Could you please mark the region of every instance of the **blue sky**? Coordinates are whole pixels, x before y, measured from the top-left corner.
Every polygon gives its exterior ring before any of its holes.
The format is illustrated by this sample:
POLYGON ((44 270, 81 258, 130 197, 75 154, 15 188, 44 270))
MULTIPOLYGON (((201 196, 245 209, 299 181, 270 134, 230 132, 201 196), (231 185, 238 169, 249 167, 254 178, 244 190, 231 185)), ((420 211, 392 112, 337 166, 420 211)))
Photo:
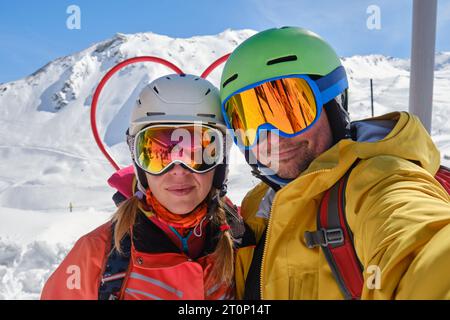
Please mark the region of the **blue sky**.
MULTIPOLYGON (((253 29, 258 31, 273 27, 292 25, 309 28, 329 41, 341 56, 376 53, 399 57, 410 57, 412 8, 412 0, 349 0, 343 1, 321 0, 231 0, 224 1, 214 0, 135 0, 123 1, 47 0, 33 1, 18 0, 14 1, 3 1, 0 10, 0 83, 16 80, 25 77, 52 60, 81 50, 97 42, 110 38, 117 32, 132 33, 149 31, 174 37, 217 34, 228 28, 235 29, 253 29), (81 8, 81 30, 68 30, 65 22, 69 16, 66 12, 68 6, 73 4, 81 8), (370 15, 366 12, 369 5, 378 5, 381 15, 381 30, 369 30, 365 24, 370 15)), ((438 0, 438 13, 436 51, 450 51, 450 0, 438 0)))

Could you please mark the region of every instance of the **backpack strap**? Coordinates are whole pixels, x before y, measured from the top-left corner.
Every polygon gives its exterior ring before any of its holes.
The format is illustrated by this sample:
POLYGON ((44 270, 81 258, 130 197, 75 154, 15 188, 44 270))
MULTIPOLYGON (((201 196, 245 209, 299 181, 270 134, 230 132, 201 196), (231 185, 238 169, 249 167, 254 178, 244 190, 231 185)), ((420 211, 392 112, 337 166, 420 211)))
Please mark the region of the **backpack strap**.
POLYGON ((101 282, 99 289, 98 296, 98 300, 117 300, 123 284, 123 282, 126 276, 130 260, 131 252, 131 240, 128 234, 121 240, 121 247, 123 254, 120 254, 114 247, 114 232, 115 222, 111 228, 111 251, 107 258, 106 266, 102 275, 101 282))
POLYGON ((450 168, 449 168, 445 166, 441 165, 438 171, 435 176, 435 178, 444 188, 447 192, 448 193, 450 194, 450 168))
POLYGON ((314 248, 320 246, 323 251, 332 272, 341 291, 346 299, 360 299, 364 282, 363 275, 363 267, 358 258, 354 248, 353 235, 347 223, 345 215, 345 192, 346 186, 351 170, 351 168, 335 185, 325 192, 320 205, 317 216, 317 224, 318 230, 313 232, 305 232, 305 240, 308 248, 314 248))
MULTIPOLYGON (((341 291, 346 299, 360 299, 364 282, 362 274, 364 269, 357 256, 354 246, 353 235, 346 221, 345 206, 345 192, 348 179, 350 174, 356 163, 355 163, 339 181, 324 193, 317 216, 317 224, 318 230, 313 232, 305 231, 305 241, 308 248, 321 247, 332 272, 339 286, 341 291)), ((435 177, 438 182, 450 193, 450 169, 441 165, 435 177)))

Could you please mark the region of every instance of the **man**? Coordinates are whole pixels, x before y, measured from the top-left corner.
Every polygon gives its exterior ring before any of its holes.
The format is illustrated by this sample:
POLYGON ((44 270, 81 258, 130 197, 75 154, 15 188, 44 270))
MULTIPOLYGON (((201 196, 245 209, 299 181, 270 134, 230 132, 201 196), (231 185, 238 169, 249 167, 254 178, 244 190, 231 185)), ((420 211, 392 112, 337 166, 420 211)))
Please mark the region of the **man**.
POLYGON ((447 274, 450 263, 450 196, 434 177, 440 166, 439 152, 430 137, 416 117, 405 112, 398 112, 350 124, 347 109, 347 77, 338 57, 330 46, 317 35, 305 29, 285 27, 261 32, 243 42, 231 55, 224 68, 221 83, 222 107, 228 126, 234 130, 235 141, 243 150, 255 173, 263 182, 250 191, 243 201, 241 210, 245 220, 256 233, 257 246, 252 254, 238 257, 236 272, 237 295, 241 298, 256 299, 328 299, 356 298, 369 299, 450 299, 450 279, 447 274), (349 232, 345 237, 352 239, 352 247, 361 266, 360 274, 345 269, 347 276, 361 278, 361 293, 348 296, 341 292, 342 284, 335 279, 327 261, 329 257, 319 248, 328 246, 328 238, 314 247, 304 235, 318 229, 317 214, 325 192, 341 181, 348 172, 349 176, 343 193, 345 217, 349 232))

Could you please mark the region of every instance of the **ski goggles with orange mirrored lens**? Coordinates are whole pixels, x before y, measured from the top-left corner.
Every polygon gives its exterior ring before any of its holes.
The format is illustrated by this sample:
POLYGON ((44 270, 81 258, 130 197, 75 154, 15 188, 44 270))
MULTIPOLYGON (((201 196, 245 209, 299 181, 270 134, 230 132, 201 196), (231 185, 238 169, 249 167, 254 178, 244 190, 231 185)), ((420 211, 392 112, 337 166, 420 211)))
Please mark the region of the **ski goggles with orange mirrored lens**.
POLYGON ((215 128, 201 124, 187 125, 179 124, 152 125, 145 128, 140 131, 134 137, 128 136, 128 143, 132 148, 133 156, 134 160, 139 167, 150 174, 157 175, 163 174, 172 168, 175 164, 179 164, 195 173, 206 173, 222 163, 223 159, 224 141, 222 132, 215 128))
POLYGON ((327 75, 316 80, 311 79, 308 75, 289 75, 265 80, 246 87, 237 91, 226 98, 222 105, 222 111, 228 128, 233 129, 235 143, 241 148, 250 149, 256 144, 261 130, 271 131, 276 130, 278 135, 285 137, 291 137, 301 134, 312 126, 320 116, 324 105, 345 90, 348 86, 345 70, 342 65, 327 75))

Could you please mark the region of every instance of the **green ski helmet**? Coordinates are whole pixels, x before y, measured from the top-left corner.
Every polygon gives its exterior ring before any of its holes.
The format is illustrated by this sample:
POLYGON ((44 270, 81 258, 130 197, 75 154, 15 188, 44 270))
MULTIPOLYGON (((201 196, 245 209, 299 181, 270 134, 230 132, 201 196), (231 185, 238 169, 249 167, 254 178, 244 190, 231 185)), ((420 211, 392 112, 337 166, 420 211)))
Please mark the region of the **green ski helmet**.
MULTIPOLYGON (((247 39, 234 50, 225 64, 220 83, 220 93, 222 104, 222 112, 226 118, 225 103, 231 96, 247 87, 251 87, 258 83, 262 83, 269 79, 280 78, 291 75, 306 75, 315 81, 325 80, 324 88, 321 92, 323 108, 327 113, 335 142, 350 137, 350 121, 348 112, 347 93, 348 84, 346 74, 339 57, 331 46, 318 35, 306 29, 295 27, 282 27, 263 31, 247 39)), ((272 173, 262 173, 267 176, 279 186, 290 181, 282 179, 272 173)), ((252 165, 255 175, 262 179, 260 175, 265 168, 260 164, 256 166, 252 165)), ((245 152, 248 161, 248 157, 251 152, 245 152)))

